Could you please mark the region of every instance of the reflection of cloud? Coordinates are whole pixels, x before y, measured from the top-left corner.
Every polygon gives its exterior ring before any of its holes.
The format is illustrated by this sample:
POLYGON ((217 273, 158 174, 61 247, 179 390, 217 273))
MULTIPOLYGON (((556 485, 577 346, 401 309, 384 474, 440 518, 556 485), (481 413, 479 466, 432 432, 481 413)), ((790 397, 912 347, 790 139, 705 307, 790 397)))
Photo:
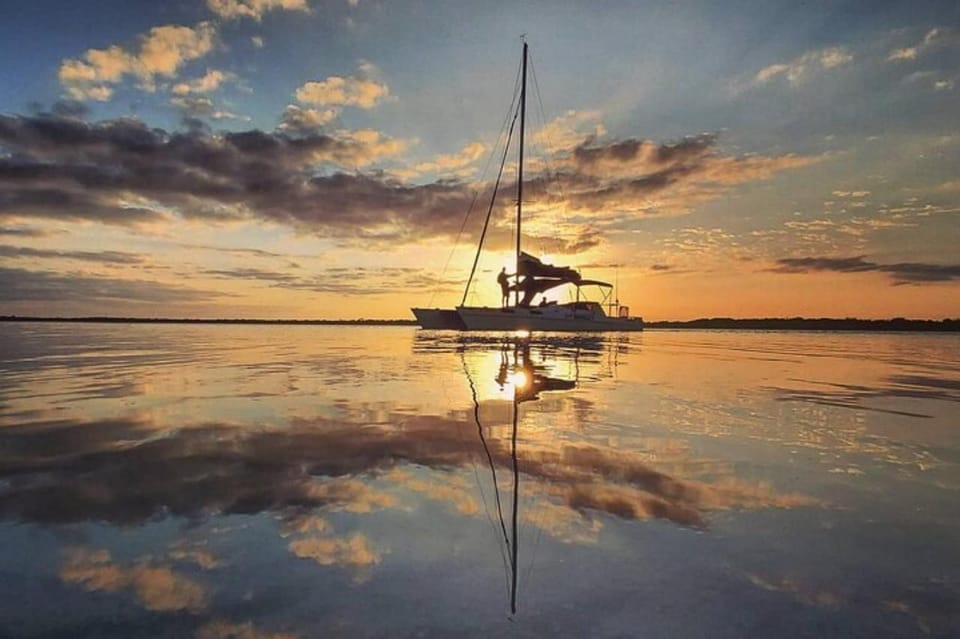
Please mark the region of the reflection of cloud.
POLYGON ((146 609, 156 611, 173 611, 184 610, 197 613, 206 607, 208 597, 206 589, 201 585, 172 571, 169 567, 142 562, 130 568, 124 568, 113 563, 107 550, 71 549, 59 576, 66 583, 78 584, 89 591, 104 591, 109 592, 130 591, 146 609))
POLYGON ((289 545, 290 550, 296 557, 311 559, 322 565, 335 565, 359 567, 367 567, 380 563, 381 555, 371 547, 367 538, 361 533, 356 533, 346 538, 328 537, 307 537, 294 540, 289 545))
POLYGON ((168 557, 173 560, 183 562, 192 563, 206 570, 212 570, 223 566, 224 562, 215 557, 212 552, 204 548, 202 544, 191 545, 185 541, 180 541, 172 546, 168 553, 168 557))
MULTIPOLYGON (((283 429, 249 430, 225 424, 210 424, 177 430, 160 439, 149 437, 156 429, 148 422, 52 422, 10 427, 0 430, 0 479, 33 476, 33 481, 8 483, 0 493, 0 516, 52 524, 97 519, 121 524, 141 522, 159 513, 196 517, 216 513, 294 512, 322 508, 364 512, 395 506, 394 496, 376 490, 362 479, 415 465, 441 470, 475 464, 481 456, 472 412, 449 417, 401 414, 378 417, 377 424, 331 419, 294 419, 283 429), (77 437, 89 443, 80 448, 51 447, 51 443, 77 437), (118 448, 116 441, 131 442, 118 448), (110 435, 99 435, 107 427, 110 435)), ((777 495, 769 486, 723 479, 708 483, 680 479, 649 466, 642 453, 623 452, 592 445, 533 440, 522 444, 520 467, 527 483, 541 485, 541 491, 581 512, 600 511, 623 517, 663 517, 682 524, 702 525, 706 511, 729 508, 791 507, 812 503, 801 496, 777 495)), ((491 457, 498 466, 511 466, 509 435, 493 411, 481 409, 491 457)), ((432 483, 415 477, 408 488, 451 503, 462 512, 476 512, 475 502, 456 485, 432 483)))
POLYGON ((331 530, 330 524, 324 519, 318 516, 304 513, 293 513, 283 518, 281 530, 281 536, 286 537, 297 534, 318 533, 325 533, 331 530))
POLYGON ((913 417, 928 418, 932 415, 869 405, 865 403, 871 400, 889 398, 908 398, 960 402, 960 384, 952 380, 919 375, 893 375, 888 378, 885 384, 870 387, 853 384, 804 381, 804 388, 770 388, 778 394, 778 399, 785 401, 797 401, 815 404, 871 411, 913 417))
POLYGON ((250 622, 240 624, 219 620, 215 620, 205 624, 198 629, 195 635, 196 639, 297 639, 298 635, 291 633, 274 633, 261 630, 257 628, 250 622))
POLYGON ((479 507, 474 497, 469 491, 463 479, 455 475, 445 473, 441 481, 431 481, 419 478, 407 471, 396 470, 389 473, 385 478, 392 484, 414 492, 420 493, 433 500, 450 503, 460 514, 471 515, 479 513, 479 507))
POLYGON ((772 593, 777 593, 806 605, 835 610, 839 609, 872 610, 876 612, 897 612, 909 616, 926 635, 948 636, 955 623, 957 594, 956 589, 933 580, 919 585, 909 586, 898 584, 871 585, 866 589, 860 586, 855 593, 839 589, 831 589, 812 583, 808 580, 786 576, 779 578, 747 573, 748 580, 757 587, 772 593))

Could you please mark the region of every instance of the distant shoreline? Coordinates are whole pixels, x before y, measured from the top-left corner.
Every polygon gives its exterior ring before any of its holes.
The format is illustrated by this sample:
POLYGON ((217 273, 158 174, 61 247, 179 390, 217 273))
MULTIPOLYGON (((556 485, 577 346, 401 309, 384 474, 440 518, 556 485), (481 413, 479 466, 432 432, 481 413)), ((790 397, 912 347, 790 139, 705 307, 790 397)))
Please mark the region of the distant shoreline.
MULTIPOLYGON (((646 322, 643 327, 653 329, 771 330, 847 331, 956 332, 960 332, 960 319, 927 320, 898 318, 890 319, 818 318, 798 318, 706 318, 684 321, 664 321, 646 322)), ((309 320, 285 319, 139 318, 129 317, 54 317, 0 316, 0 322, 71 322, 75 323, 186 324, 269 325, 337 325, 360 326, 417 326, 416 320, 397 319, 309 320)))

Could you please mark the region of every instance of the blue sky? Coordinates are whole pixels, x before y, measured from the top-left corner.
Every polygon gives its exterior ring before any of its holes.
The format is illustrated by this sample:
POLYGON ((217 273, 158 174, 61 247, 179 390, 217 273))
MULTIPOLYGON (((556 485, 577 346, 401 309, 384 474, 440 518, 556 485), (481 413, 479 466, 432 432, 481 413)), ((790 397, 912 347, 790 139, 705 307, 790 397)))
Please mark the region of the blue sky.
MULTIPOLYGON (((510 100, 523 33, 530 44, 540 99, 531 104, 531 175, 548 166, 561 175, 547 192, 530 187, 528 248, 601 277, 618 278, 634 311, 653 319, 722 315, 835 315, 944 317, 960 315, 960 175, 960 9, 955 2, 485 3, 282 0, 200 0, 175 2, 21 3, 5 7, 0 44, 5 82, 0 85, 0 290, 4 313, 294 317, 404 317, 411 304, 456 302, 475 242, 476 214, 457 245, 455 239, 473 192, 488 190, 492 174, 484 171, 510 100), (135 138, 145 146, 138 151, 117 141, 135 138)), ((496 303, 490 275, 509 259, 509 197, 502 202, 474 301, 496 303)))

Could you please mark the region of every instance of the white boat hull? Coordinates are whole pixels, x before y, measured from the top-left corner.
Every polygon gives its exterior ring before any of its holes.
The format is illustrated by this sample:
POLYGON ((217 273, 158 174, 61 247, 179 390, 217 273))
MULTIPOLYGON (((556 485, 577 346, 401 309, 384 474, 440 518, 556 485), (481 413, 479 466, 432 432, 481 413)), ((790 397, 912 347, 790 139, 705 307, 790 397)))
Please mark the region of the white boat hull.
POLYGON ((466 330, 487 331, 562 331, 567 332, 616 331, 643 331, 643 322, 641 318, 620 318, 607 316, 601 312, 575 310, 565 306, 496 308, 492 307, 460 307, 456 308, 466 330))
POLYGON ((435 308, 431 309, 425 308, 413 308, 411 309, 415 316, 419 325, 424 329, 445 330, 463 330, 466 328, 456 310, 435 308))

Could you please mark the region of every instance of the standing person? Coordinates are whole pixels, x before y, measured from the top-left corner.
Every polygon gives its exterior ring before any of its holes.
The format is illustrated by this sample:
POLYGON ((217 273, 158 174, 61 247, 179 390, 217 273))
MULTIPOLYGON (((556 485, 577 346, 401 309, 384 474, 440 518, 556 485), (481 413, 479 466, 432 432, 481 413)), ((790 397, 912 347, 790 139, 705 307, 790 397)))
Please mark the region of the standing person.
POLYGON ((507 308, 509 301, 509 276, 506 272, 506 268, 503 267, 497 278, 497 280, 501 287, 502 296, 501 303, 501 308, 507 308))

